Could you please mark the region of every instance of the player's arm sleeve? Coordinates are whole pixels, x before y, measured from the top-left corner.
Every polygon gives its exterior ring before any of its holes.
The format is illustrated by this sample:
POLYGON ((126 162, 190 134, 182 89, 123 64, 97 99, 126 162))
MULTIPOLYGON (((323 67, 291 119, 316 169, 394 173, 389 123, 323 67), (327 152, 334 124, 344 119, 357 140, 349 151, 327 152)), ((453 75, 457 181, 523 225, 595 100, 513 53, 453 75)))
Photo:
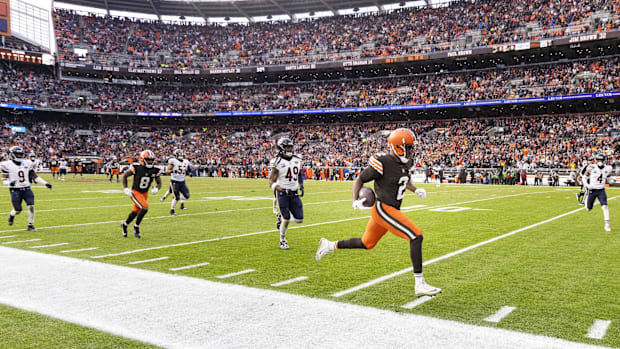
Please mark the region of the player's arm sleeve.
POLYGON ((374 180, 379 177, 379 174, 376 169, 375 169, 371 166, 370 166, 366 168, 360 173, 360 177, 359 177, 363 184, 371 181, 374 180))

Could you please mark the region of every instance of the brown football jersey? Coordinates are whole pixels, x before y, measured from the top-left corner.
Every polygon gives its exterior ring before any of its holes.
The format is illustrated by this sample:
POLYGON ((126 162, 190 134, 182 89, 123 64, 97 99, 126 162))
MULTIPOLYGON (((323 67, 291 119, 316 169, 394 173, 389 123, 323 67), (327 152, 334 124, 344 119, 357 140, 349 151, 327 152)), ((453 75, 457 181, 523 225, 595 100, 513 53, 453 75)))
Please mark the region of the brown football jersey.
POLYGON ((405 164, 402 163, 390 154, 381 153, 373 156, 369 159, 369 164, 373 171, 374 188, 377 199, 379 201, 399 209, 410 179, 410 175, 411 161, 405 164))

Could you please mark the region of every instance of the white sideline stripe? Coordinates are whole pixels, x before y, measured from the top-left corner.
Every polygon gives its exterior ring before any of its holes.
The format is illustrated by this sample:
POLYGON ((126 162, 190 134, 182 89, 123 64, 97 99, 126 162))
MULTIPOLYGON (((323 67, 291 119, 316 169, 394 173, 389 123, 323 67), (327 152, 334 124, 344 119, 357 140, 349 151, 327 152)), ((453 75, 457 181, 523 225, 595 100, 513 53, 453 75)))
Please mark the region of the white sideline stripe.
POLYGON ((70 244, 66 242, 64 243, 60 243, 45 245, 34 246, 28 247, 34 249, 41 248, 54 247, 66 245, 70 244))
POLYGON ((591 345, 502 329, 461 323, 403 312, 398 312, 263 289, 129 267, 25 250, 0 247, 0 280, 11 280, 3 283, 0 295, 0 303, 27 311, 35 312, 116 335, 167 348, 307 348, 320 346, 327 348, 410 348, 413 342, 418 348, 439 349, 475 348, 480 349, 571 349, 596 348, 591 345), (288 319, 285 330, 273 336, 273 328, 282 328, 282 319, 288 319), (360 327, 360 319, 373 325, 360 327), (342 341, 342 332, 347 334, 346 343, 342 341))
POLYGON ((256 270, 252 269, 247 269, 241 271, 227 274, 216 276, 216 278, 221 279, 232 277, 248 273, 254 272, 256 270))
POLYGON ((170 257, 160 257, 158 258, 148 259, 146 260, 134 261, 127 263, 131 265, 146 263, 157 261, 164 260, 168 259, 170 257))
POLYGON ((603 320, 595 319, 594 323, 590 329, 589 330, 586 337, 593 339, 602 339, 605 335, 608 328, 611 324, 612 320, 603 320))
POLYGON ((70 250, 65 250, 59 252, 61 253, 68 253, 77 252, 86 251, 95 250, 99 248, 100 247, 89 247, 91 248, 86 248, 70 250))
POLYGON ((16 236, 18 235, 11 235, 7 236, 0 236, 0 239, 11 238, 16 236))
POLYGON ((305 276, 301 276, 295 278, 279 282, 271 284, 271 286, 276 287, 286 285, 300 281, 303 281, 309 278, 305 276))
POLYGON ((412 309, 434 298, 435 297, 427 296, 423 296, 421 297, 420 297, 415 300, 404 305, 402 305, 402 308, 408 309, 412 309))
MULTIPOLYGON (((227 236, 215 238, 196 241, 165 245, 127 251, 103 255, 94 256, 90 257, 96 259, 124 255, 130 254, 154 250, 175 247, 218 241, 223 240, 264 234, 274 232, 279 232, 279 230, 268 230, 264 231, 254 232, 231 236, 227 236)), ((354 217, 345 219, 295 226, 289 227, 289 230, 294 229, 299 229, 316 226, 332 224, 369 218, 371 216, 362 216, 358 217, 354 217)), ((402 210, 402 212, 409 212, 428 209, 431 208, 436 208, 462 204, 483 201, 505 198, 505 197, 491 197, 493 198, 482 199, 458 203, 426 207, 407 210, 402 210)), ((524 194, 507 195, 507 197, 526 195, 524 194)), ((536 192, 540 194, 545 192, 536 192)))
POLYGON ((509 315, 510 313, 516 309, 516 307, 508 306, 502 306, 496 313, 484 319, 484 321, 495 323, 499 323, 502 319, 509 315))
POLYGON ((205 266, 211 264, 208 262, 204 262, 206 263, 201 263, 197 264, 189 265, 181 267, 173 268, 168 269, 171 271, 177 271, 182 270, 199 267, 201 266, 205 266))
POLYGON ((32 239, 28 240, 24 240, 16 241, 5 242, 2 244, 13 244, 17 243, 30 242, 39 241, 42 239, 32 239))
MULTIPOLYGON (((583 207, 557 216, 510 232, 490 239, 464 248, 430 260, 423 263, 424 266, 449 258, 496 241, 513 235, 518 233, 547 223, 574 213, 584 209, 583 207)), ((374 285, 392 278, 412 271, 412 266, 399 271, 377 278, 351 288, 332 294, 333 297, 339 297, 374 285)))
MULTIPOLYGON (((184 214, 177 216, 166 215, 162 216, 149 217, 145 217, 144 220, 161 219, 167 219, 172 218, 176 219, 184 217, 202 215, 216 214, 236 212, 247 211, 259 210, 266 209, 273 209, 273 206, 266 207, 262 207, 241 209, 237 209, 214 211, 201 212, 184 214)), ((123 220, 121 219, 110 221, 106 221, 83 223, 71 224, 67 225, 47 226, 37 228, 37 230, 46 229, 66 228, 71 227, 85 226, 117 223, 119 223, 123 220)), ((337 200, 333 201, 316 202, 304 204, 307 205, 318 205, 332 203, 342 202, 351 200, 337 200)), ((15 229, 9 230, 0 231, 0 233, 3 233, 19 231, 23 231, 23 229, 15 229)), ((129 207, 129 204, 122 206, 129 207)))

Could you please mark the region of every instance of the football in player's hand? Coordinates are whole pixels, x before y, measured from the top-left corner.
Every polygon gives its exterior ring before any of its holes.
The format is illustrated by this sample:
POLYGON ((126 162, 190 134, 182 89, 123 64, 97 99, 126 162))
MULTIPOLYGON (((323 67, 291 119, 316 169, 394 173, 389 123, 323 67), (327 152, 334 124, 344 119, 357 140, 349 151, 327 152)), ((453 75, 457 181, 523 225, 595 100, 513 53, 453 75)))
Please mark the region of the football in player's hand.
POLYGON ((375 194, 373 190, 371 188, 367 187, 362 187, 359 192, 359 199, 364 199, 365 197, 365 201, 363 203, 364 206, 368 207, 372 207, 375 203, 375 194))

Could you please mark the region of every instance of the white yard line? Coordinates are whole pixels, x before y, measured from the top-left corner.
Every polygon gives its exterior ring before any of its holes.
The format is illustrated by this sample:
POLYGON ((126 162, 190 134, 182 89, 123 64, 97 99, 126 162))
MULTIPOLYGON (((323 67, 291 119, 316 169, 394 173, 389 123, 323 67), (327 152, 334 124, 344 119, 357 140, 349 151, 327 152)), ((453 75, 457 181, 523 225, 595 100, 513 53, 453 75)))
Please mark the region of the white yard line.
POLYGON ((5 242, 2 244, 12 244, 28 242, 40 241, 42 239, 29 239, 31 240, 27 240, 13 241, 5 242))
POLYGON ((397 312, 309 297, 152 271, 23 250, 0 247, 0 280, 11 280, 3 283, 0 302, 9 306, 50 316, 54 318, 166 348, 268 348, 313 347, 336 348, 405 348, 413 346, 430 349, 478 348, 483 349, 563 349, 596 348, 586 344, 501 329, 466 324, 407 313, 397 312), (360 326, 360 318, 365 323, 373 326, 360 326))
POLYGON ((602 320, 596 319, 594 323, 587 333, 586 337, 594 339, 602 339, 605 335, 608 328, 611 324, 611 320, 602 320))
POLYGON ((516 309, 516 307, 508 306, 502 306, 496 313, 484 319, 484 321, 495 323, 498 323, 516 309))
POLYGON ((426 296, 422 296, 413 301, 406 304, 401 307, 407 309, 412 309, 436 297, 426 296))
MULTIPOLYGON (((161 219, 169 219, 173 218, 176 219, 184 217, 193 216, 216 214, 239 212, 268 209, 273 209, 273 206, 261 207, 240 209, 236 209, 213 211, 190 213, 186 213, 175 216, 168 215, 151 217, 145 217, 144 220, 161 219)), ((37 230, 48 229, 64 228, 95 225, 108 224, 119 224, 122 220, 122 218, 118 220, 94 222, 71 224, 67 225, 47 226, 37 228, 37 230)), ((306 206, 311 205, 321 205, 331 203, 345 202, 351 200, 333 200, 335 201, 315 202, 307 203, 306 206)), ((3 233, 19 231, 23 231, 23 229, 15 229, 11 230, 6 230, 0 231, 0 233, 3 233)), ((122 206, 130 207, 130 204, 122 206)))
MULTIPOLYGON (((124 255, 148 251, 168 248, 184 246, 218 241, 222 240, 231 239, 264 234, 275 232, 279 230, 267 230, 265 231, 253 232, 230 236, 187 242, 152 247, 133 250, 116 253, 94 256, 90 257, 96 259, 124 255)), ((445 207, 463 204, 504 198, 509 197, 525 195, 526 194, 515 194, 505 196, 474 200, 464 202, 433 206, 418 207, 406 210, 402 210, 402 212, 409 212, 435 208, 445 207)), ((362 216, 358 217, 355 217, 338 220, 302 225, 289 227, 289 230, 294 229, 301 229, 309 227, 333 224, 369 218, 371 216, 362 216)), ((540 194, 545 192, 536 192, 540 194)), ((113 221, 117 223, 119 221, 113 221)))
POLYGON ((84 248, 80 249, 68 250, 60 251, 60 253, 71 253, 76 252, 89 251, 98 249, 100 247, 91 247, 89 248, 84 248))
POLYGON ((11 235, 7 236, 0 236, 0 239, 11 238, 16 236, 18 235, 11 235))
POLYGON ((181 267, 173 268, 168 269, 171 271, 176 271, 189 269, 198 267, 205 266, 211 264, 208 262, 204 262, 206 263, 201 263, 197 264, 189 265, 181 267))
POLYGON ((134 261, 127 263, 131 265, 146 263, 157 261, 164 260, 168 259, 170 257, 160 257, 158 258, 148 259, 146 260, 134 261))
POLYGON ((43 248, 54 247, 67 245, 70 243, 68 243, 64 242, 66 243, 60 243, 45 245, 34 246, 30 246, 29 248, 34 249, 43 248))
POLYGON ((216 276, 216 278, 221 279, 228 278, 244 274, 253 272, 257 271, 254 269, 247 269, 241 271, 227 274, 216 276))
MULTIPOLYGON (((521 228, 499 236, 490 239, 464 248, 427 261, 423 263, 424 266, 449 258, 496 241, 513 235, 523 231, 531 229, 558 219, 585 209, 581 207, 581 208, 559 215, 537 223, 521 228)), ((389 279, 412 271, 412 266, 399 271, 374 279, 351 288, 332 294, 333 297, 340 297, 377 284, 389 279)))
POLYGON ((278 287, 301 281, 307 280, 309 278, 305 276, 301 276, 295 278, 271 284, 271 286, 276 287, 278 287))

